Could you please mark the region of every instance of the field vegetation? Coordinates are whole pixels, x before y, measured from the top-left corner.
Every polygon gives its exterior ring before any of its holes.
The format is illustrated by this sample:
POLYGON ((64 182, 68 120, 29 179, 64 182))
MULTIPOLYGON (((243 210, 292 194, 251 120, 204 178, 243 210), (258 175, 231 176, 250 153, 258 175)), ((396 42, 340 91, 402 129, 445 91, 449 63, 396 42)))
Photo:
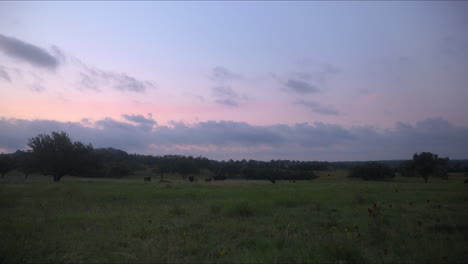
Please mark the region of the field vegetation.
POLYGON ((103 179, 72 177, 66 176, 59 182, 52 182, 48 176, 32 175, 26 179, 19 172, 10 172, 0 182, 0 208, 2 215, 0 222, 0 263, 64 263, 115 263, 299 263, 465 263, 468 258, 468 186, 463 184, 464 174, 449 175, 448 180, 436 178, 427 184, 421 179, 397 177, 387 181, 366 181, 347 177, 347 171, 318 172, 319 179, 291 182, 281 179, 274 184, 264 180, 231 180, 210 182, 200 181, 192 183, 182 180, 179 175, 168 174, 166 178, 172 183, 143 182, 142 177, 149 171, 140 171, 133 176, 119 179, 103 179))

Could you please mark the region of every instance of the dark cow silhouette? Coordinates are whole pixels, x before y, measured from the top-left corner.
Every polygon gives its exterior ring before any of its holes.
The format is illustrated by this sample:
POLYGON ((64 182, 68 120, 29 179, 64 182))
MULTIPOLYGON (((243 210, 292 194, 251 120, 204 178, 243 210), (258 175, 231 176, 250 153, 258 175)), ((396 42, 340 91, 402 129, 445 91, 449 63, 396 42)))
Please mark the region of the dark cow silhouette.
POLYGON ((150 182, 151 181, 151 177, 144 177, 144 182, 150 182))
POLYGON ((464 184, 467 184, 468 183, 468 179, 466 179, 465 181, 464 179, 464 184))
POLYGON ((269 179, 273 184, 276 183, 276 180, 274 179, 269 179))
POLYGON ((210 177, 209 179, 205 179, 206 182, 211 182, 212 180, 210 177))
POLYGON ((189 182, 194 182, 195 180, 196 179, 192 176, 190 176, 189 178, 188 176, 189 182))

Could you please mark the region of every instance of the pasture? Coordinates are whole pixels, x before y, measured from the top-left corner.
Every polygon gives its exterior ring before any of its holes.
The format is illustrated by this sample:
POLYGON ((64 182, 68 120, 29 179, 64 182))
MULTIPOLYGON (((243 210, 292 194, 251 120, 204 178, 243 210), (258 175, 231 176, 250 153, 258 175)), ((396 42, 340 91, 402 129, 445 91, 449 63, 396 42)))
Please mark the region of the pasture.
POLYGON ((463 176, 450 176, 448 181, 432 179, 425 185, 421 179, 398 179, 386 182, 368 182, 346 179, 343 172, 324 172, 319 179, 310 181, 284 182, 229 180, 221 182, 203 182, 190 183, 176 180, 172 183, 144 182, 141 176, 116 180, 75 178, 67 177, 55 184, 50 177, 33 176, 26 180, 13 174, 0 181, 0 263, 38 262, 109 263, 296 263, 465 263, 468 258, 468 185, 463 183, 463 176))

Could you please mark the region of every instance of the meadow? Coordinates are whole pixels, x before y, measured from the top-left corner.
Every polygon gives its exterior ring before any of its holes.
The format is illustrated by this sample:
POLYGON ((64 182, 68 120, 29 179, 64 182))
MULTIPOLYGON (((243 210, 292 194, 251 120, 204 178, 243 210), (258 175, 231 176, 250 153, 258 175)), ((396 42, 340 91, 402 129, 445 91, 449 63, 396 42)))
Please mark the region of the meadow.
POLYGON ((235 180, 189 183, 174 178, 172 183, 144 182, 140 176, 115 180, 64 177, 60 182, 53 183, 51 177, 35 176, 24 179, 18 175, 9 175, 0 181, 0 263, 117 263, 359 263, 465 263, 468 258, 468 185, 463 183, 463 175, 450 175, 448 180, 430 179, 428 184, 424 184, 422 179, 406 179, 396 177, 393 181, 379 182, 346 179, 346 171, 320 172, 320 178, 313 181, 279 182, 235 180))

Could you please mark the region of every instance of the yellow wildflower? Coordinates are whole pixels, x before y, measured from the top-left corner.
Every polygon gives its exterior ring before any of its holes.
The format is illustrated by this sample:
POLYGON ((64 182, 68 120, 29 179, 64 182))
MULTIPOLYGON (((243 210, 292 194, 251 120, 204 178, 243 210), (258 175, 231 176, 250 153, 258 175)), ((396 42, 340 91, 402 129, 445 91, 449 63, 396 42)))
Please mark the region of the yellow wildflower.
POLYGON ((222 251, 221 250, 220 255, 224 255, 225 253, 226 252, 222 251))

